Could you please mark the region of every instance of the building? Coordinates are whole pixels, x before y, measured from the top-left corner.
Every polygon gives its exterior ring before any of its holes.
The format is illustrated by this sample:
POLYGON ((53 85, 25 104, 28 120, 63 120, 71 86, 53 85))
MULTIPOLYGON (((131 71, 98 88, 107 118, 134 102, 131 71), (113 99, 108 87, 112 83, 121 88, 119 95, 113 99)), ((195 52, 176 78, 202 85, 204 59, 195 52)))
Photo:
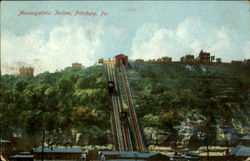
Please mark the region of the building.
POLYGON ((206 52, 203 52, 203 50, 201 50, 198 57, 197 58, 198 61, 202 63, 206 63, 210 62, 210 53, 206 52))
POLYGON ((102 58, 98 60, 98 63, 101 64, 104 62, 104 59, 102 58))
POLYGON ((180 62, 185 62, 185 57, 183 55, 180 59, 180 62))
MULTIPOLYGON (((44 160, 63 161, 61 160, 70 161, 81 161, 82 159, 83 150, 80 148, 44 148, 44 160)), ((41 161, 42 159, 42 148, 35 148, 37 149, 33 149, 34 161, 41 161)))
POLYGON ((143 153, 133 152, 125 151, 121 152, 115 151, 108 151, 104 152, 101 152, 99 155, 99 160, 102 161, 170 161, 170 157, 167 156, 160 153, 153 152, 147 153, 143 153))
POLYGON ((129 64, 128 63, 128 56, 127 56, 123 54, 118 54, 120 55, 116 55, 115 58, 115 62, 117 66, 120 66, 121 63, 125 65, 129 64))
POLYGON ((81 63, 72 63, 72 68, 77 69, 82 69, 83 67, 81 63))
POLYGON ((187 62, 193 62, 194 60, 194 55, 191 55, 189 54, 185 56, 186 63, 187 62))
POLYGON ((172 58, 170 57, 162 57, 161 60, 163 62, 172 62, 172 58))
POLYGON ((34 68, 32 67, 21 67, 20 70, 20 75, 25 76, 34 76, 34 68))
POLYGON ((142 59, 136 59, 135 62, 144 62, 144 60, 142 59))
POLYGON ((244 136, 240 138, 239 141, 240 145, 242 145, 250 147, 250 136, 244 136))
POLYGON ((242 64, 242 61, 237 61, 233 60, 232 59, 231 64, 242 64))
POLYGON ((236 159, 234 159, 235 161, 240 160, 246 160, 249 156, 250 158, 250 147, 245 146, 241 145, 238 145, 237 147, 233 149, 230 153, 230 155, 234 157, 236 159))
POLYGON ((8 160, 8 159, 12 152, 12 142, 8 140, 6 140, 0 139, 0 147, 1 147, 0 151, 0 155, 4 158, 8 160))
POLYGON ((30 152, 19 152, 21 153, 11 156, 10 159, 12 161, 33 161, 34 157, 30 152))
POLYGON ((188 55, 183 56, 185 57, 181 57, 180 61, 183 62, 193 62, 194 60, 194 55, 193 55, 188 54, 188 55))
POLYGON ((246 64, 250 64, 250 59, 245 59, 244 62, 246 64))

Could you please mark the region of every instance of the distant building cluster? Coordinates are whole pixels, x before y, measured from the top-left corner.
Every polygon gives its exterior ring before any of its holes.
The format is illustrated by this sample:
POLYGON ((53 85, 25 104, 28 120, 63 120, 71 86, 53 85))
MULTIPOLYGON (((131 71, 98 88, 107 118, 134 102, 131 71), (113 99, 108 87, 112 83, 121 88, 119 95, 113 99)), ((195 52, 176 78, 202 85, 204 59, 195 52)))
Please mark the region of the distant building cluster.
POLYGON ((25 76, 34 76, 34 68, 32 67, 21 67, 20 70, 20 75, 25 76))
MULTIPOLYGON (((25 66, 22 67, 19 69, 21 77, 22 76, 34 76, 34 68, 32 67, 23 67, 25 66)), ((71 68, 76 69, 81 69, 85 67, 80 63, 72 63, 72 64, 71 68)))
POLYGON ((231 63, 223 63, 221 58, 215 58, 215 56, 213 56, 208 52, 204 52, 202 49, 196 59, 195 56, 190 54, 183 56, 180 59, 180 61, 172 61, 172 58, 170 57, 164 57, 157 59, 150 59, 146 61, 143 59, 137 59, 134 61, 138 62, 142 62, 151 63, 160 64, 164 63, 169 64, 242 64, 242 63, 246 64, 250 64, 250 59, 247 59, 243 61, 238 61, 232 60, 231 63))
POLYGON ((80 63, 72 63, 72 68, 77 69, 82 69, 84 66, 80 63))

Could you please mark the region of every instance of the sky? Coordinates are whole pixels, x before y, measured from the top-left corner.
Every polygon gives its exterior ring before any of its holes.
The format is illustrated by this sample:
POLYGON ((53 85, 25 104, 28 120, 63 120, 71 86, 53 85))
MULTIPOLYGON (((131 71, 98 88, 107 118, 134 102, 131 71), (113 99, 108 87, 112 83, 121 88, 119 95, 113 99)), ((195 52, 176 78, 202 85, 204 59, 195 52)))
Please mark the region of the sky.
POLYGON ((2 74, 17 74, 21 66, 31 66, 35 68, 35 75, 45 71, 54 72, 69 66, 74 62, 82 63, 86 67, 95 64, 100 58, 109 59, 113 59, 115 55, 122 53, 129 56, 129 59, 134 60, 139 58, 147 60, 150 59, 156 59, 165 56, 170 56, 174 61, 178 61, 180 57, 188 54, 192 54, 196 57, 201 49, 204 51, 209 52, 217 58, 222 58, 222 61, 229 62, 232 60, 242 60, 250 58, 250 6, 247 1, 139 1, 135 2, 129 1, 91 1, 77 1, 73 2, 65 1, 31 1, 27 2, 23 1, 3 1, 1 4, 1 70, 2 74), (28 12, 50 12, 52 15, 19 15, 21 11, 28 12), (76 15, 76 11, 85 12, 96 12, 96 16, 90 15, 76 15), (61 13, 66 12, 71 13, 71 15, 54 15, 58 11, 61 13))

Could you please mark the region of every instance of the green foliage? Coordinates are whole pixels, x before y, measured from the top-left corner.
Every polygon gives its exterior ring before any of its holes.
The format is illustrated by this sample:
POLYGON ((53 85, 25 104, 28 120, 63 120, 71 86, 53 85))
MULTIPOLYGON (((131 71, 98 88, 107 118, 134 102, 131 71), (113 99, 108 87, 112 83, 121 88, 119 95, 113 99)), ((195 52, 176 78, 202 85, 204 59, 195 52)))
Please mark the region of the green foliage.
POLYGON ((55 144, 62 145, 73 144, 75 139, 72 132, 73 131, 82 135, 87 135, 92 138, 86 144, 95 144, 94 140, 103 137, 105 131, 109 131, 110 125, 109 120, 108 93, 106 89, 106 82, 104 73, 104 69, 100 66, 95 66, 81 70, 75 70, 70 68, 54 73, 42 73, 32 78, 20 76, 7 75, 1 76, 1 133, 3 138, 9 138, 13 136, 20 136, 27 141, 30 142, 30 147, 41 145, 42 130, 46 129, 46 139, 48 144, 55 144))
MULTIPOLYGON (((134 100, 142 125, 146 129, 150 129, 160 135, 164 133, 167 137, 164 143, 176 147, 178 143, 185 139, 189 139, 188 146, 192 149, 197 149, 198 145, 212 145, 216 143, 219 127, 225 125, 231 126, 241 131, 246 126, 250 124, 250 102, 249 98, 250 74, 249 65, 235 66, 205 65, 147 64, 145 63, 130 63, 127 71, 131 89, 134 100), (191 132, 183 131, 186 126, 193 129, 191 132), (192 142, 198 143, 195 146, 192 142), (185 135, 191 133, 188 137, 185 135)), ((44 72, 32 78, 28 77, 8 75, 1 76, 1 100, 0 104, 1 108, 1 131, 2 137, 7 139, 12 136, 20 136, 28 142, 30 147, 35 147, 41 145, 42 130, 46 129, 46 141, 48 144, 67 145, 74 144, 76 132, 80 134, 78 144, 80 145, 93 144, 105 144, 105 136, 111 131, 109 99, 106 84, 107 82, 105 73, 105 69, 101 66, 94 66, 81 70, 77 70, 70 68, 52 73, 44 72)), ((119 88, 123 103, 126 103, 126 99, 123 89, 119 88)), ((121 76, 118 68, 117 71, 118 84, 122 85, 121 76)))
MULTIPOLYGON (((234 66, 206 65, 187 65, 165 64, 156 64, 136 63, 129 64, 128 72, 130 84, 135 101, 144 127, 156 128, 160 131, 163 131, 169 135, 165 143, 172 144, 169 140, 176 142, 180 142, 184 139, 198 140, 203 145, 207 144, 212 145, 216 144, 217 132, 219 127, 227 125, 242 131, 241 129, 250 124, 249 116, 250 112, 249 106, 250 106, 249 94, 250 70, 249 65, 234 66), (184 126, 192 127, 192 131, 188 138, 183 137, 181 131, 184 126), (196 136, 198 132, 201 136, 196 136)), ((196 147, 189 144, 191 148, 195 149, 196 147)), ((183 132, 186 136, 189 132, 183 132)))

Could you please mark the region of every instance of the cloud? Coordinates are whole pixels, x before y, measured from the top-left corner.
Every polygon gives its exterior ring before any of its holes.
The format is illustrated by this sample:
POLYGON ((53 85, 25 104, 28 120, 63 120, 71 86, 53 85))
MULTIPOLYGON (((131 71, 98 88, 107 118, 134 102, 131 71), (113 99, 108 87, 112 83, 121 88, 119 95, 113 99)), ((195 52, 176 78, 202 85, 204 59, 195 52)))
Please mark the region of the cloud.
POLYGON ((175 30, 159 26, 158 24, 150 23, 145 24, 140 27, 137 31, 132 44, 132 59, 142 58, 146 59, 150 59, 157 58, 164 56, 171 56, 175 60, 179 60, 182 55, 189 54, 193 54, 197 56, 199 51, 202 49, 209 52, 217 57, 221 57, 223 61, 240 60, 247 58, 249 58, 249 48, 245 48, 248 46, 249 42, 239 42, 234 39, 238 35, 233 31, 231 31, 224 25, 217 27, 212 24, 207 24, 207 23, 195 18, 188 18, 183 21, 179 23, 175 30))
POLYGON ((11 74, 16 73, 16 70, 12 70, 13 67, 26 66, 35 66, 35 74, 45 71, 50 71, 52 72, 58 69, 62 69, 70 65, 74 62, 79 62, 86 66, 93 65, 97 60, 101 52, 102 46, 100 39, 103 33, 103 23, 80 22, 67 19, 63 19, 60 25, 55 26, 48 34, 44 31, 38 29, 30 32, 21 36, 16 35, 12 33, 8 32, 3 33, 1 41, 1 47, 2 59, 1 68, 3 74, 9 73, 11 74))

